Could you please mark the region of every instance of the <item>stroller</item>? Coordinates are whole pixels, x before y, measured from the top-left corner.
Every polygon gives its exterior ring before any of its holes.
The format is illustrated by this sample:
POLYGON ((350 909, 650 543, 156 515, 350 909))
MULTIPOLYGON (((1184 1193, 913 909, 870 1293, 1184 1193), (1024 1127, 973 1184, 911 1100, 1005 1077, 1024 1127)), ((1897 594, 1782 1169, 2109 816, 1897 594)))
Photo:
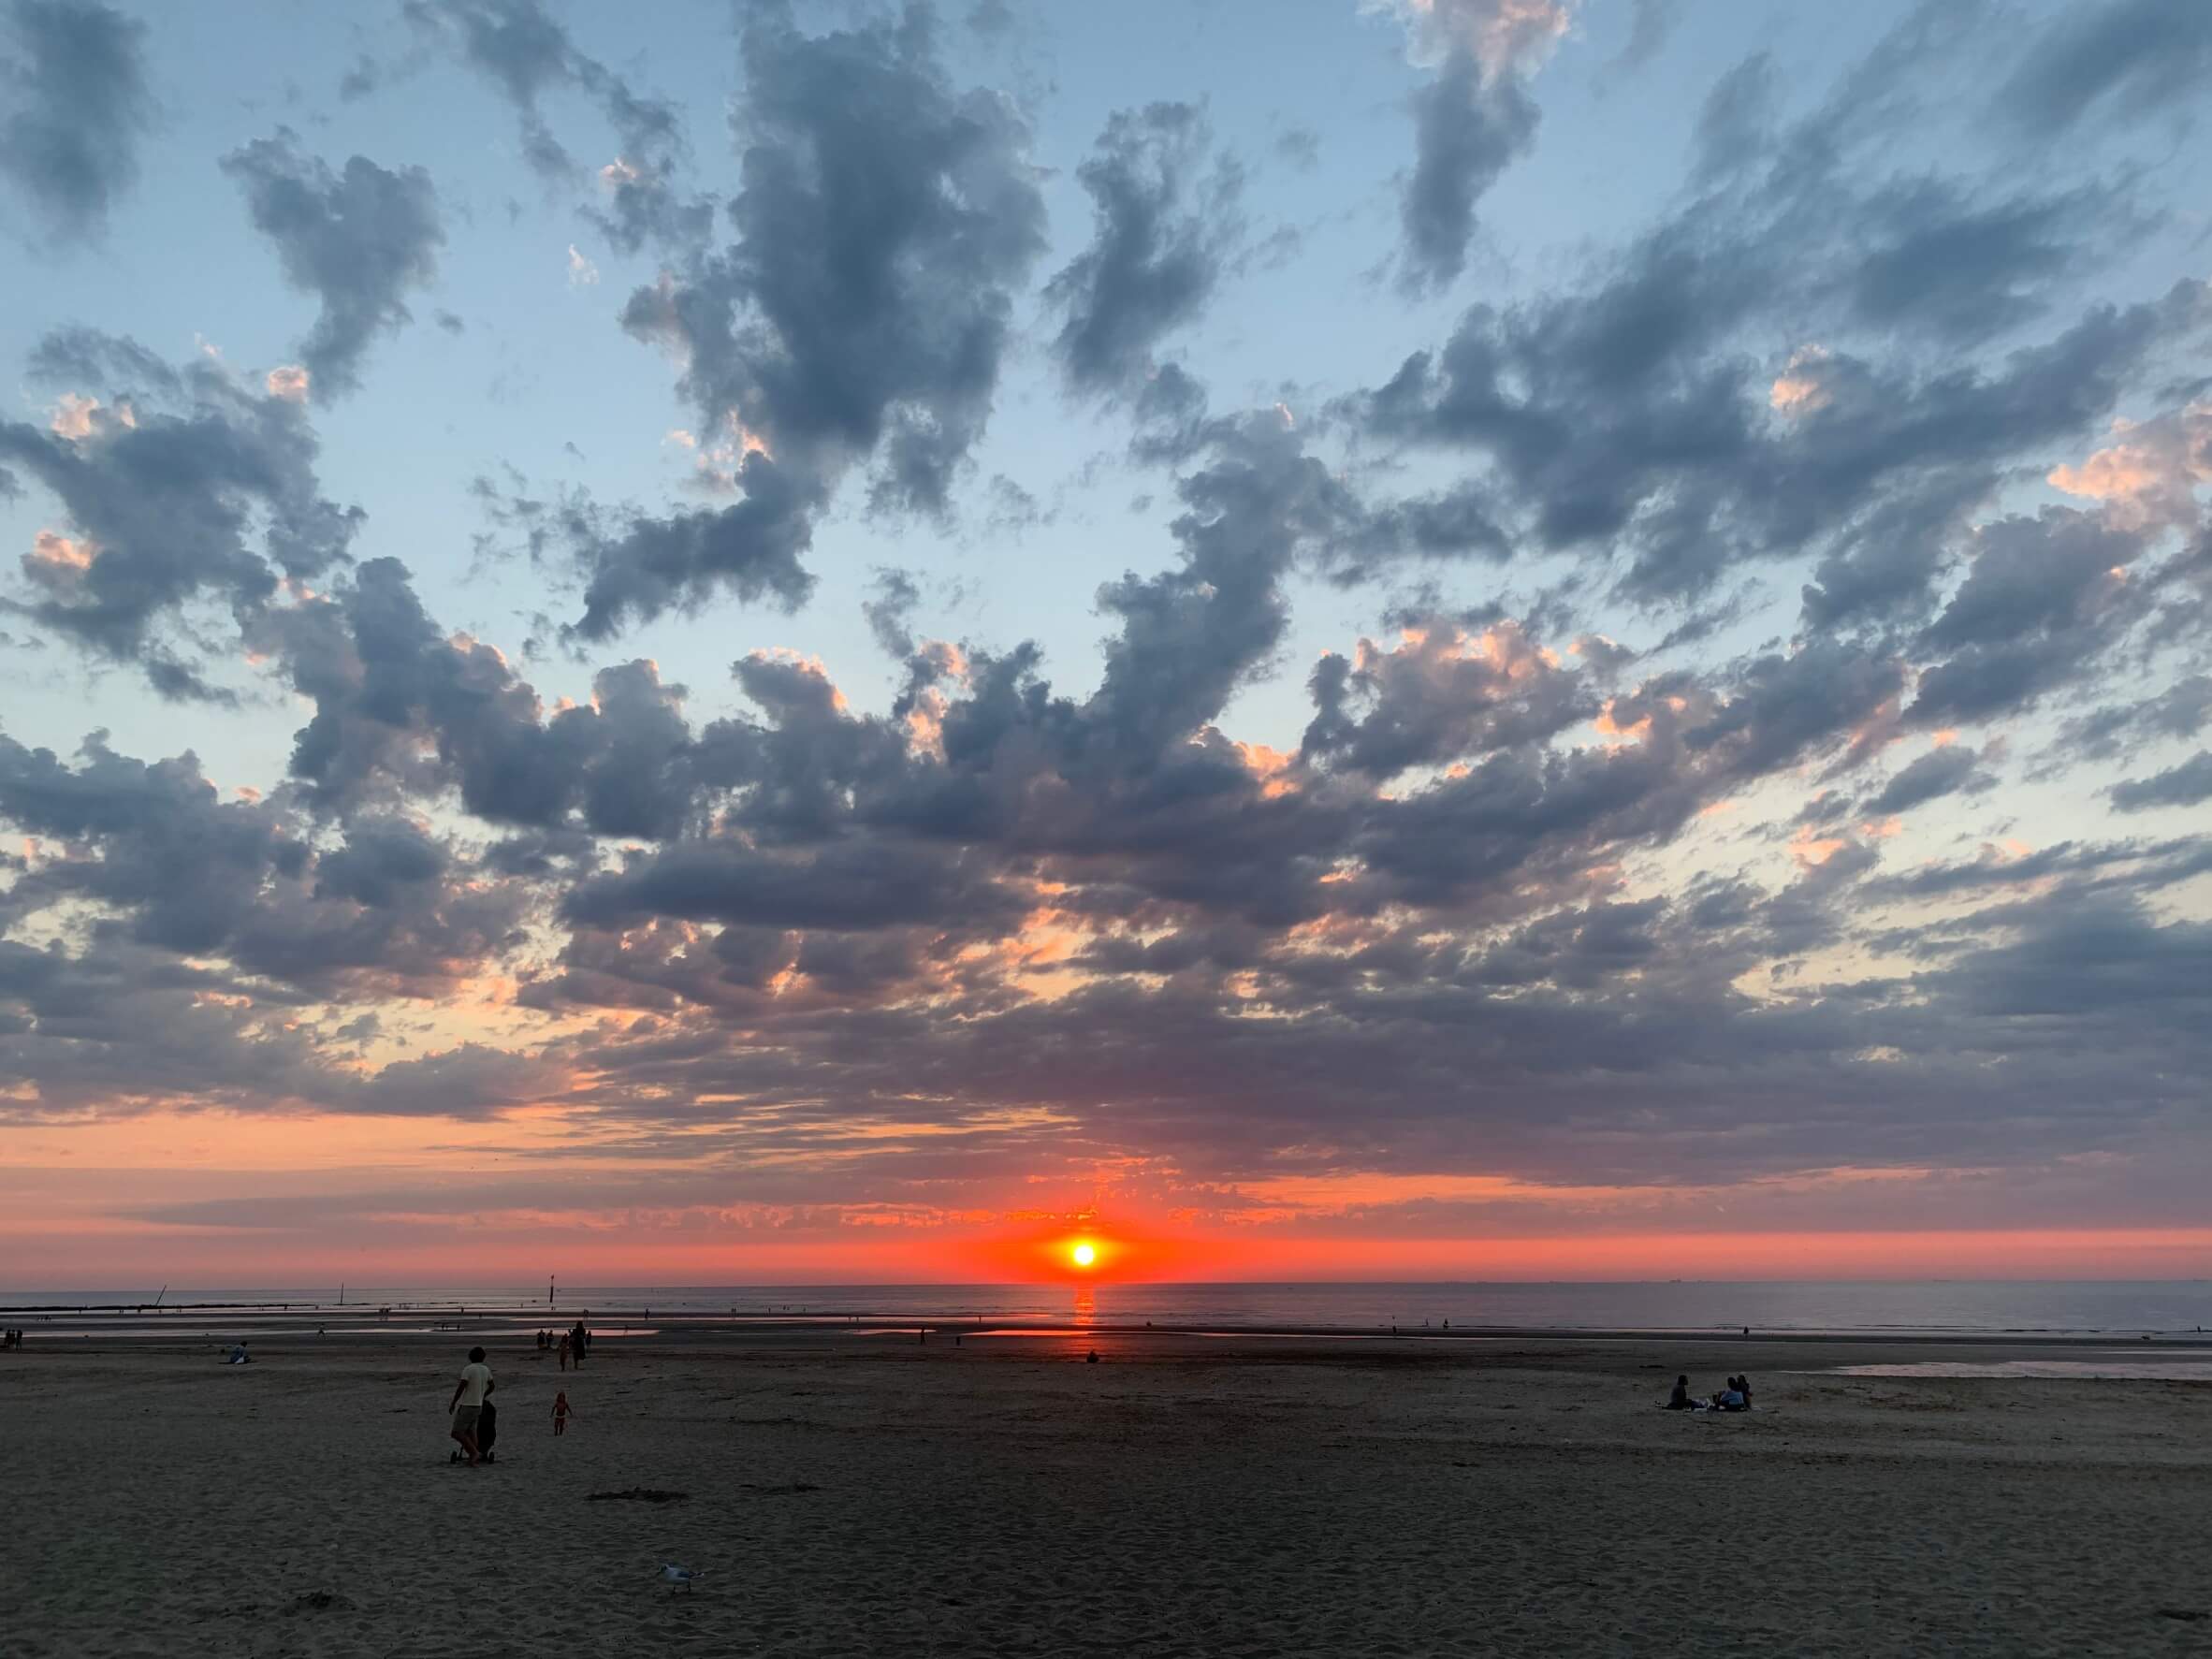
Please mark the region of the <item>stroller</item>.
MULTIPOLYGON (((488 1392, 481 1406, 476 1428, 476 1436, 480 1461, 488 1463, 494 1462, 493 1447, 496 1436, 496 1407, 488 1392)), ((458 1449, 449 1454, 449 1463, 459 1463, 463 1456, 458 1449)))

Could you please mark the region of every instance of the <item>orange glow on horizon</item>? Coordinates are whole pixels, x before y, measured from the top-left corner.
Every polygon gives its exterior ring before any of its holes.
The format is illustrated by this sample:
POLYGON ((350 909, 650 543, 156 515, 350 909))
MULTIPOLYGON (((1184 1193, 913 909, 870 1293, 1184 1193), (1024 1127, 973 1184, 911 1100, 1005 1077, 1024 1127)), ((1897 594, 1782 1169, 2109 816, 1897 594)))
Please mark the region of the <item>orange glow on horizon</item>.
POLYGON ((827 1230, 805 1239, 648 1237, 617 1229, 578 1233, 574 1216, 488 1228, 486 1215, 449 1225, 382 1226, 371 1243, 323 1237, 320 1229, 179 1225, 100 1215, 83 1199, 0 1216, 1 1288, 104 1288, 171 1277, 213 1286, 255 1283, 277 1248, 297 1282, 415 1284, 540 1282, 547 1261, 559 1260, 569 1282, 692 1285, 924 1283, 1087 1284, 1288 1282, 1653 1282, 1671 1278, 1736 1282, 1801 1279, 2192 1279, 2212 1277, 2212 1228, 1604 1234, 1508 1238, 1204 1237, 1113 1244, 1112 1257, 1084 1273, 1072 1268, 1067 1233, 1038 1240, 945 1238, 897 1243, 827 1230))
MULTIPOLYGON (((1209 1215, 1175 1208, 1176 1191, 1114 1201, 1111 1224, 1080 1201, 1015 1212, 978 1192, 960 1203, 655 1204, 644 1196, 589 1211, 547 1210, 527 1155, 557 1154, 567 1167, 637 1177, 641 1167, 559 1108, 528 1108, 426 1133, 419 1118, 309 1113, 278 1117, 163 1109, 109 1122, 0 1125, 0 1288, 95 1288, 176 1277, 212 1286, 265 1283, 272 1260, 302 1283, 529 1283, 551 1265, 577 1282, 686 1284, 912 1283, 1059 1285, 1265 1281, 1590 1281, 1972 1278, 2212 1278, 2212 1226, 1931 1227, 1912 1224, 1942 1204, 1924 1171, 1846 1171, 1693 1191, 1545 1186, 1490 1176, 1279 1175, 1241 1185, 1238 1208, 1209 1215), (1498 1212, 1452 1232, 1421 1232, 1411 1206, 1464 1204, 1498 1212), (1774 1227, 1785 1209, 1811 1217, 1828 1206, 1856 1212, 1827 1226, 1774 1227), (1710 1212, 1725 1201, 1742 1219, 1732 1230, 1714 1226, 1710 1212), (444 1195, 443 1181, 465 1176, 466 1202, 444 1195)), ((679 1170, 688 1160, 673 1155, 650 1170, 679 1170)))

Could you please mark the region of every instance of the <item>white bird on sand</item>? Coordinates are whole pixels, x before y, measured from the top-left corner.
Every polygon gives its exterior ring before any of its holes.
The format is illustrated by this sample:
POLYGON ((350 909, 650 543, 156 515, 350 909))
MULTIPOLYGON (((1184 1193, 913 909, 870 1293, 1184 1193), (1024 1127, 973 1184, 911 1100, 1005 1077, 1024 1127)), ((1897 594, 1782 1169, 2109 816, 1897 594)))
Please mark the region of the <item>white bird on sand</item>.
POLYGON ((706 1569, 695 1570, 672 1564, 664 1564, 661 1576, 674 1587, 680 1587, 688 1594, 692 1590, 695 1580, 706 1576, 706 1569))

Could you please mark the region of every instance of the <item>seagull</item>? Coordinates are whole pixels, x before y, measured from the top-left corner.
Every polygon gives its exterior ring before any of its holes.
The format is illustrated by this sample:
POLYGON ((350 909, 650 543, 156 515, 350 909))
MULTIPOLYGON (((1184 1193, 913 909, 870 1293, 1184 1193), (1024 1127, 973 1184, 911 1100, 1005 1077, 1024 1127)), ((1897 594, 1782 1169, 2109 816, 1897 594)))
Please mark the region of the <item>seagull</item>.
POLYGON ((664 1564, 661 1576, 674 1587, 680 1586, 687 1594, 691 1593, 697 1579, 706 1576, 706 1569, 696 1570, 672 1564, 664 1564))

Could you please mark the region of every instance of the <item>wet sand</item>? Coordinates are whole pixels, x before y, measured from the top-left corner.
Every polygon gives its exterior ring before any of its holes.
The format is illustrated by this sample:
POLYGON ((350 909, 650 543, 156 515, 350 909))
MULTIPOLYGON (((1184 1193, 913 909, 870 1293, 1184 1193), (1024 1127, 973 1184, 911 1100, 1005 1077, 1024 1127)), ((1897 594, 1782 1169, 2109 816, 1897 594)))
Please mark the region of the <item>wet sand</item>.
POLYGON ((447 1465, 444 1412, 469 1333, 331 1332, 295 1321, 255 1327, 252 1367, 219 1366, 214 1343, 171 1332, 87 1339, 45 1333, 0 1360, 0 1652, 20 1659, 84 1655, 776 1654, 2212 1653, 2212 1387, 2193 1363, 2154 1380, 1847 1375, 1833 1366, 2092 1359, 2117 1346, 1493 1338, 1389 1342, 1139 1333, 984 1338, 663 1327, 650 1336, 599 1342, 583 1372, 563 1377, 524 1333, 488 1336, 501 1405, 498 1462, 475 1472, 447 1465), (1678 1370, 1701 1391, 1748 1368, 1759 1410, 1718 1419, 1656 1410, 1678 1370), (694 1594, 674 1593, 657 1575, 669 1560, 707 1571, 694 1594), (578 1416, 557 1440, 547 1414, 563 1385, 578 1416), (689 1493, 675 1503, 590 1497, 640 1487, 689 1493))

